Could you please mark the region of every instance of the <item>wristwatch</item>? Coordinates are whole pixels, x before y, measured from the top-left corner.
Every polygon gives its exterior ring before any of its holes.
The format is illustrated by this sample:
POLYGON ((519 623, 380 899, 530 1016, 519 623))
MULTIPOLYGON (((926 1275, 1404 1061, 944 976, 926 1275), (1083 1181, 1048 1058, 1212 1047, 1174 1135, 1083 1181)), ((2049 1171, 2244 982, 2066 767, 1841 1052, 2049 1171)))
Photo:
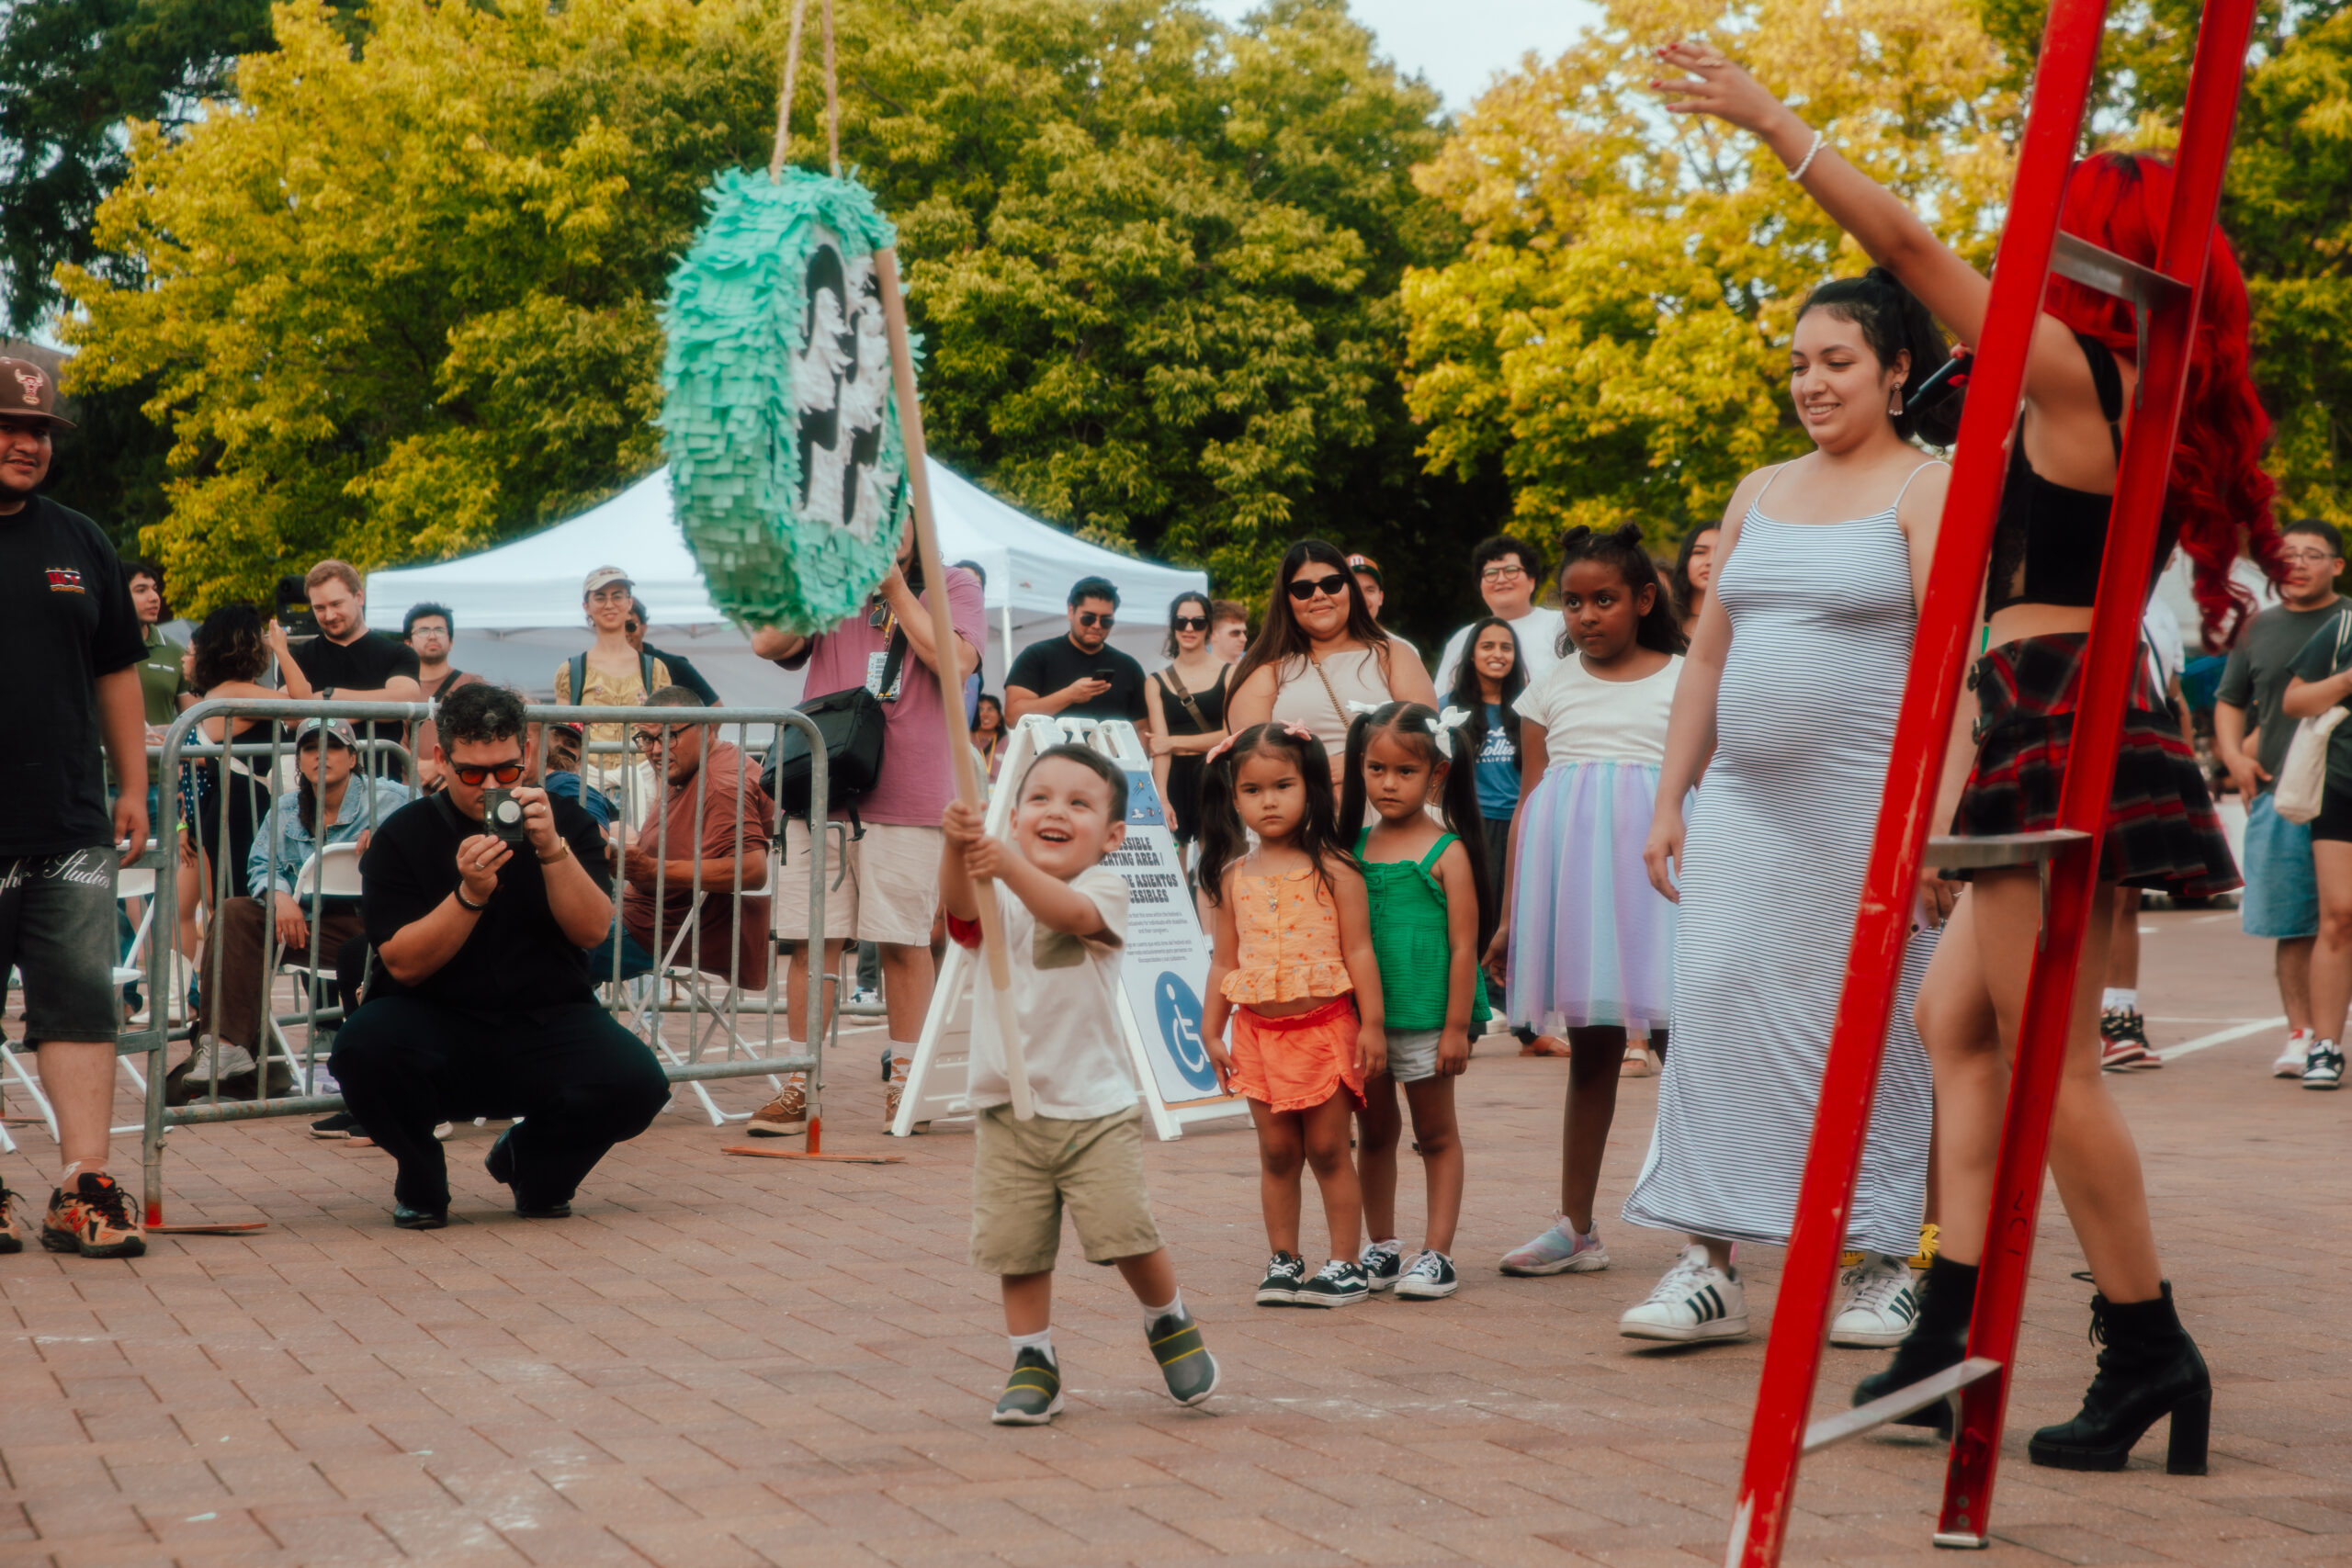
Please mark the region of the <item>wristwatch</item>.
POLYGON ((549 855, 540 855, 537 857, 542 865, 546 865, 555 863, 572 852, 569 841, 560 841, 559 849, 556 853, 549 855))

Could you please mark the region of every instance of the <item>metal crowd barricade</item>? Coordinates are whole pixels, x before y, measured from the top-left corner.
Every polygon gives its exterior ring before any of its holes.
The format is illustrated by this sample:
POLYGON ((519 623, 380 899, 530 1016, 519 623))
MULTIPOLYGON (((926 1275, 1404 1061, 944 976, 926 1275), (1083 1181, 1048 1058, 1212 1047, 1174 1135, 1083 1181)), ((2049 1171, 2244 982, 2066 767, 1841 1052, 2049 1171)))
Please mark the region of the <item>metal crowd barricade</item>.
MULTIPOLYGON (((147 1056, 144 1204, 150 1229, 245 1232, 259 1224, 167 1225, 164 1220, 162 1155, 170 1128, 258 1118, 332 1113, 345 1109, 341 1094, 315 1092, 321 1032, 344 1021, 332 989, 337 955, 322 945, 325 899, 353 897, 356 867, 338 846, 318 845, 296 881, 308 925, 308 948, 287 952, 277 937, 271 885, 247 891, 262 897, 256 1039, 239 1043, 254 1057, 254 1099, 221 1099, 220 1047, 208 1054, 209 1089, 200 1103, 166 1106, 168 1047, 187 1038, 192 1053, 206 1051, 191 1008, 187 1025, 175 1027, 169 987, 176 984, 182 766, 212 777, 189 792, 201 807, 207 787, 214 803, 193 834, 210 885, 211 926, 204 943, 206 1015, 216 1041, 225 998, 221 912, 231 904, 236 841, 235 792, 244 792, 255 844, 270 808, 299 775, 280 766, 296 756, 289 728, 311 717, 411 725, 434 717, 434 705, 238 699, 203 702, 181 714, 152 753, 159 784, 153 899, 160 933, 145 943, 143 969, 149 1000, 145 1021, 119 1036, 118 1055, 147 1056), (267 741, 213 743, 197 728, 208 720, 271 721, 267 741), (281 1014, 274 1005, 280 965, 295 975, 298 1008, 281 1014), (285 1073, 294 1092, 273 1092, 272 1067, 285 1073), (299 1028, 305 1038, 298 1059, 288 1031, 299 1028)), ((806 1049, 776 1054, 777 985, 784 966, 774 934, 774 898, 784 884, 782 818, 771 803, 768 876, 747 889, 736 852, 725 888, 704 886, 702 852, 711 790, 707 740, 731 731, 736 741, 734 795, 739 812, 761 770, 754 732, 772 739, 790 726, 820 755, 824 741, 808 717, 790 708, 597 707, 527 705, 527 733, 537 739, 549 722, 662 727, 649 759, 660 769, 678 726, 701 728, 707 741, 695 785, 687 913, 672 930, 662 809, 668 787, 657 772, 652 802, 627 799, 617 818, 652 848, 650 973, 625 1019, 660 1056, 670 1082, 689 1084, 715 1122, 722 1117, 703 1085, 715 1078, 806 1074, 810 1152, 820 1137, 822 985, 808 987, 806 1049), (748 934, 767 972, 763 998, 743 995, 745 896, 771 897, 769 920, 748 934), (722 896, 727 972, 703 972, 697 964, 722 896), (673 983, 684 987, 688 1020, 683 1048, 665 1031, 664 991, 673 983), (757 1042, 745 1036, 744 1014, 763 1020, 757 1042)), ((613 968, 591 981, 620 982, 627 857, 610 855, 613 968)), ((814 835, 808 860, 810 929, 823 930, 827 835, 814 835)), ((349 787, 361 788, 379 754, 397 754, 407 780, 415 779, 415 761, 395 742, 361 739, 363 760, 349 787)), ((826 809, 824 769, 812 779, 811 816, 821 821, 826 809)), ((372 832, 379 802, 369 783, 360 802, 372 832)), ((535 771, 525 782, 537 784, 544 775, 545 749, 534 746, 535 771)))

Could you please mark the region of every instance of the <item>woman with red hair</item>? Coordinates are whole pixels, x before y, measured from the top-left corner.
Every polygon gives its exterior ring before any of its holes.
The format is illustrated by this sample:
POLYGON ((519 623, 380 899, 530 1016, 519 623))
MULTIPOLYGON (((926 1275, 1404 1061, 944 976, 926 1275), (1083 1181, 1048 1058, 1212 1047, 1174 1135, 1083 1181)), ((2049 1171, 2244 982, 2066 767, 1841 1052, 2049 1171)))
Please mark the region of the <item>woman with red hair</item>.
MULTIPOLYGON (((1975 722, 1976 745, 1952 744, 1937 810, 1968 837, 2053 828, 2136 368, 2136 336, 2128 304, 2053 276, 2033 330, 2021 415, 2001 505, 1984 600, 1988 650, 1972 671, 1958 724, 1975 722)), ((2169 1414, 2171 1472, 2203 1473, 2211 1382, 2163 1278, 2134 1142, 2100 1072, 2097 984, 2078 985, 2052 1125, 2049 1164, 2094 1276, 2093 1337, 2105 1346, 2080 1414, 2031 1437, 2033 1462, 2066 1469, 2120 1470, 2143 1432, 2169 1414)), ((1917 1016, 1935 1076, 1940 1250, 1931 1265, 1919 1316, 1891 1366, 1855 1390, 1860 1404, 1962 1359, 1984 1240, 2012 1052, 2041 919, 2038 874, 2013 868, 1978 872, 1952 916, 1921 992, 1917 1016)), ((2161 535, 2145 580, 2177 544, 2192 559, 2207 632, 2233 633, 2251 601, 2227 581, 2243 526, 2266 566, 2277 557, 2268 481, 2256 460, 2270 430, 2247 376, 2247 297, 2231 251, 2216 234, 2161 535)), ((1656 82, 1675 113, 1713 115, 1758 135, 1821 208, 1965 343, 1981 342, 1991 286, 1896 198, 1850 164, 1746 73, 1702 45, 1680 41, 1659 53, 1683 78, 1656 82)), ((2081 975, 2103 974, 2118 885, 2206 895, 2240 886, 2203 781, 2142 662, 2129 703, 2081 975)), ((2173 186, 2170 166, 2147 156, 2100 154, 2075 166, 2060 221, 2065 231, 2142 265, 2154 265, 2173 186)), ((1910 1419, 1950 1429, 1941 1402, 1910 1419)))

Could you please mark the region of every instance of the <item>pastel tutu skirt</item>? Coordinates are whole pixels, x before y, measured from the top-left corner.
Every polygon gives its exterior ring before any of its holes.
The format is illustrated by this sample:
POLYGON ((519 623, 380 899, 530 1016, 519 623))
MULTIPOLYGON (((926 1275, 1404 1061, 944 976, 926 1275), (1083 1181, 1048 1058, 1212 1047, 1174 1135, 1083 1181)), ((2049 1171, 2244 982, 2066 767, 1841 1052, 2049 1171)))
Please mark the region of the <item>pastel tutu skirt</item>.
POLYGON ((1659 771, 1653 765, 1626 761, 1573 761, 1550 767, 1524 807, 1514 886, 1507 987, 1507 1010, 1512 1025, 1541 1029, 1549 1014, 1558 1014, 1569 1028, 1614 1025, 1637 1033, 1670 1024, 1676 907, 1651 886, 1641 856, 1653 817, 1659 771))

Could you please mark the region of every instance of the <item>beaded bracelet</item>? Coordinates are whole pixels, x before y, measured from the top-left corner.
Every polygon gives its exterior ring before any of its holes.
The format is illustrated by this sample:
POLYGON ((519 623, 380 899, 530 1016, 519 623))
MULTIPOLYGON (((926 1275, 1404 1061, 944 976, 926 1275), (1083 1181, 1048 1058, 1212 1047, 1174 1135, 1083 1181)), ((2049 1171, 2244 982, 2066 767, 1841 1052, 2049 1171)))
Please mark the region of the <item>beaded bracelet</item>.
POLYGON ((1800 183, 1824 144, 1824 131, 1815 129, 1809 148, 1804 158, 1787 175, 1792 180, 1800 183))

